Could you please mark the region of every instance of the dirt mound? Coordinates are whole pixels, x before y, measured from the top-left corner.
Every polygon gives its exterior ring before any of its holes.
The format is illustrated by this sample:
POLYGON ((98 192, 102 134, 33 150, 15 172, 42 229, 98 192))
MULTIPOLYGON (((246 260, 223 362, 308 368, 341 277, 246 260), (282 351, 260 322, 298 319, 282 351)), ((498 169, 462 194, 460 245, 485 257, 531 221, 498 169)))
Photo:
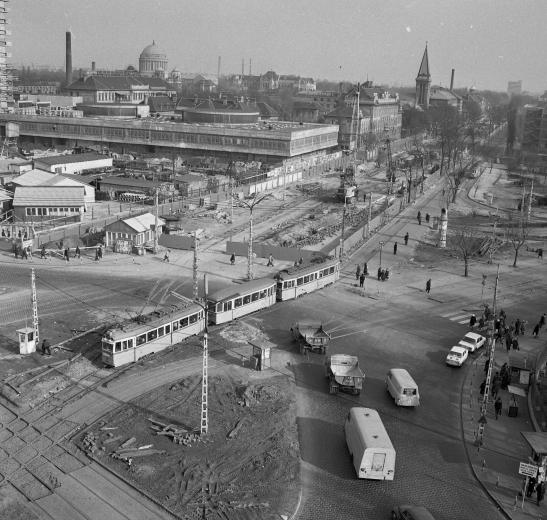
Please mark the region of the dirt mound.
POLYGON ((208 434, 199 436, 201 404, 201 377, 193 376, 154 390, 106 417, 81 437, 82 446, 89 452, 91 438, 94 455, 114 471, 131 480, 140 488, 153 496, 169 509, 184 518, 199 518, 205 504, 208 519, 237 519, 241 518, 276 519, 294 510, 298 497, 299 455, 292 384, 288 378, 276 376, 256 382, 247 382, 248 371, 231 368, 209 377, 208 408, 208 434))

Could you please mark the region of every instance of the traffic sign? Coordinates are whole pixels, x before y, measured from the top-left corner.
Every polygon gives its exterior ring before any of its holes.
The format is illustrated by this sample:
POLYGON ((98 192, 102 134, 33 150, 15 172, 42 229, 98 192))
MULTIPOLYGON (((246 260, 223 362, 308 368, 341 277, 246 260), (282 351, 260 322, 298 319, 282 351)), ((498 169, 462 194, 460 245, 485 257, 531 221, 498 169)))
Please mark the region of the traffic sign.
POLYGON ((519 474, 535 478, 537 476, 538 468, 536 465, 523 462, 519 462, 519 474))

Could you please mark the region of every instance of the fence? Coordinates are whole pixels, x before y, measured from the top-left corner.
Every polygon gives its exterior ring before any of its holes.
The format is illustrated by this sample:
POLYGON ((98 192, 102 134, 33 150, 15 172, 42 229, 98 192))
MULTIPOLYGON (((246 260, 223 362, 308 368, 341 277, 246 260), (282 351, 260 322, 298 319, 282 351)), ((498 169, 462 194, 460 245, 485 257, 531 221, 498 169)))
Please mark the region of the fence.
MULTIPOLYGON (((298 248, 277 246, 264 244, 258 242, 253 244, 253 252, 256 257, 264 258, 268 258, 270 254, 273 256, 274 260, 289 261, 297 261, 301 258, 306 262, 316 261, 318 259, 324 259, 327 255, 318 251, 312 251, 298 248)), ((248 253, 248 242, 243 242, 226 241, 226 254, 234 254, 238 256, 246 257, 248 253)))

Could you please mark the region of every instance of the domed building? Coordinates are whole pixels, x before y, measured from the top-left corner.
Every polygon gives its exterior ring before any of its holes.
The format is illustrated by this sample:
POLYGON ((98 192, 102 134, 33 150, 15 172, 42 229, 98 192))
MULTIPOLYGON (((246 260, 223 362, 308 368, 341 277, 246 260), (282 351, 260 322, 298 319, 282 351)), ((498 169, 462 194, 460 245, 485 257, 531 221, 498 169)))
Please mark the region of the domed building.
POLYGON ((163 50, 156 45, 154 40, 151 45, 146 46, 141 53, 139 57, 139 73, 144 76, 159 77, 164 78, 166 77, 168 64, 167 56, 163 50))

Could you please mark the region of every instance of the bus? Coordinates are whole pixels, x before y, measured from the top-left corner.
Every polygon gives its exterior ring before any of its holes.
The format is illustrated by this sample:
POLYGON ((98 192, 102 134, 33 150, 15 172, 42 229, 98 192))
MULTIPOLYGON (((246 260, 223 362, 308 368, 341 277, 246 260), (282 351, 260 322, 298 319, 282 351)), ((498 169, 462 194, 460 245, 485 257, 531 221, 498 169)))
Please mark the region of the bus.
POLYGON ((338 260, 331 260, 318 264, 314 264, 303 267, 295 267, 280 271, 275 277, 277 282, 276 289, 276 295, 277 301, 284 301, 297 298, 304 294, 309 293, 327 286, 334 283, 340 276, 340 266, 338 260))
POLYGON ((102 362, 109 366, 118 367, 136 361, 146 355, 163 350, 170 346, 181 342, 190 336, 197 335, 205 329, 205 312, 198 304, 190 304, 183 307, 178 305, 174 310, 158 311, 130 320, 115 326, 106 331, 102 338, 102 362))
POLYGON ((208 296, 208 318, 210 323, 215 324, 225 323, 262 309, 270 307, 275 304, 276 300, 275 290, 276 282, 270 278, 261 278, 225 288, 218 291, 208 296))

